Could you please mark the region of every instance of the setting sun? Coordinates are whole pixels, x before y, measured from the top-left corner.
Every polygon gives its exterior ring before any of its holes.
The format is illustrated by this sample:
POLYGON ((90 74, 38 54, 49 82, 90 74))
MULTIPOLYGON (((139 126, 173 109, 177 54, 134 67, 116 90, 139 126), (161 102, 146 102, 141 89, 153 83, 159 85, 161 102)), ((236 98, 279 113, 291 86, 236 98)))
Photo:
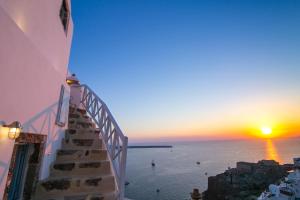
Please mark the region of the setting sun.
POLYGON ((272 133, 272 129, 269 127, 261 127, 261 130, 262 134, 266 135, 270 135, 272 133))

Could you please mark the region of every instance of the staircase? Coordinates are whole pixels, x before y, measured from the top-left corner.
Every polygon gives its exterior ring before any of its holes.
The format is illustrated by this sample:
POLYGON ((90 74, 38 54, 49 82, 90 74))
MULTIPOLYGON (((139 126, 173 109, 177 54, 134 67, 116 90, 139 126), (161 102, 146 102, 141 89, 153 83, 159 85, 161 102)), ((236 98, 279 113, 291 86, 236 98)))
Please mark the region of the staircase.
POLYGON ((116 178, 113 172, 112 166, 109 157, 109 153, 106 148, 106 146, 99 128, 96 128, 96 125, 88 115, 85 109, 70 107, 69 112, 69 127, 65 134, 65 138, 62 142, 62 148, 58 150, 55 162, 52 164, 49 178, 38 183, 34 200, 112 200, 121 199, 118 190, 116 178))

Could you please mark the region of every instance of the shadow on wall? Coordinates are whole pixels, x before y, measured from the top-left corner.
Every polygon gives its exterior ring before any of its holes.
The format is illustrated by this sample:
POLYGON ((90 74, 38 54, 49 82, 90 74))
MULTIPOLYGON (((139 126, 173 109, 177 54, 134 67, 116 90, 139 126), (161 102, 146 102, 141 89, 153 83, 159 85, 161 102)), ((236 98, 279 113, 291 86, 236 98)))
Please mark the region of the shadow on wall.
POLYGON ((0 183, 1 183, 6 180, 7 179, 5 179, 8 172, 9 167, 9 163, 6 163, 2 161, 0 161, 0 183))
POLYGON ((0 164, 0 199, 2 198, 4 189, 6 184, 7 176, 8 175, 10 162, 11 156, 13 149, 14 141, 5 137, 7 138, 4 138, 0 139, 0 159, 1 157, 0 164))
MULTIPOLYGON (((50 164, 54 161, 56 156, 55 151, 61 147, 62 140, 64 137, 64 132, 66 128, 67 124, 63 125, 64 126, 59 126, 55 124, 57 115, 58 105, 58 101, 45 109, 23 124, 23 131, 26 132, 41 134, 47 135, 47 141, 45 145, 45 150, 42 162, 40 174, 39 179, 44 179, 48 177, 50 169, 50 164)), ((67 108, 63 109, 64 113, 65 120, 67 122, 69 101, 69 97, 63 98, 63 103, 67 108)))
MULTIPOLYGON (((56 154, 55 153, 57 149, 61 147, 61 142, 64 136, 64 132, 67 124, 64 126, 59 126, 55 124, 59 102, 56 102, 35 115, 27 121, 22 123, 23 128, 23 132, 39 134, 47 135, 47 141, 45 145, 45 152, 42 161, 39 179, 44 179, 48 177, 50 165, 55 159, 56 154)), ((3 194, 3 189, 5 186, 7 175, 9 170, 10 162, 14 144, 14 141, 7 138, 0 139, 0 152, 2 152, 0 163, 0 199, 3 194), (2 154, 5 152, 6 155, 2 154)), ((61 110, 65 113, 63 115, 65 122, 67 122, 69 102, 69 91, 65 91, 66 93, 62 101, 65 108, 61 110)))

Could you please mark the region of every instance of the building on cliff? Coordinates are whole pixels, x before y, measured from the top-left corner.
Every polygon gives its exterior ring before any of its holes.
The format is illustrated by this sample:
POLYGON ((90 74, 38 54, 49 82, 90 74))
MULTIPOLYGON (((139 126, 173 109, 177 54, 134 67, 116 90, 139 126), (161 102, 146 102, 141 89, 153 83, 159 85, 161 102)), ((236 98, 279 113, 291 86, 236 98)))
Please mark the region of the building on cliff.
POLYGON ((127 140, 106 105, 88 86, 79 84, 74 77, 69 77, 67 84, 68 65, 73 29, 70 0, 33 1, 0 0, 0 66, 1 70, 0 77, 1 100, 0 101, 0 199, 62 199, 66 198, 73 199, 79 196, 83 199, 124 199, 124 185, 127 145, 127 140))
POLYGON ((294 170, 290 172, 286 178, 278 184, 270 184, 268 188, 269 189, 265 191, 256 199, 259 200, 300 200, 300 158, 294 158, 294 170))
POLYGON ((268 185, 277 181, 288 174, 287 172, 293 167, 287 164, 285 165, 280 165, 279 163, 272 160, 263 160, 256 163, 238 162, 236 168, 231 168, 227 170, 223 173, 208 178, 208 189, 204 193, 204 200, 225 200, 223 199, 232 200, 251 200, 256 199, 259 195, 268 185))

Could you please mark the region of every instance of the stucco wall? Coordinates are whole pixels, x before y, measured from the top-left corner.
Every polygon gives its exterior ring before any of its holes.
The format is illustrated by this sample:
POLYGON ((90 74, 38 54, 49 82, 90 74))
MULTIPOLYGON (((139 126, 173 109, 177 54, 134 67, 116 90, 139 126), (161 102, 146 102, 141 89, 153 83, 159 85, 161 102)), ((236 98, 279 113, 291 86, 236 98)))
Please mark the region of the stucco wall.
MULTIPOLYGON (((70 20, 67 36, 65 33, 59 17, 59 11, 61 4, 61 0, 42 1, 38 0, 0 0, 0 89, 0 120, 9 123, 16 120, 20 121, 24 127, 24 131, 34 133, 43 134, 47 135, 46 154, 44 157, 40 178, 44 178, 48 176, 50 163, 54 160, 56 149, 60 147, 62 135, 65 128, 55 125, 55 119, 61 84, 65 84, 73 27, 72 20, 70 20)), ((0 139, 0 198, 2 198, 6 180, 7 172, 10 162, 14 141, 7 139, 0 139)))
MULTIPOLYGON (((69 57, 69 51, 71 44, 73 29, 73 23, 71 17, 69 22, 70 26, 68 27, 67 38, 64 31, 59 15, 62 0, 40 1, 42 0, 2 0, 2 3, 0 0, 0 5, 7 14, 30 40, 37 49, 52 65, 58 72, 62 74, 66 74, 67 70, 65 66, 67 66, 69 57)), ((70 11, 71 11, 70 1, 67 1, 69 5, 70 11)))

